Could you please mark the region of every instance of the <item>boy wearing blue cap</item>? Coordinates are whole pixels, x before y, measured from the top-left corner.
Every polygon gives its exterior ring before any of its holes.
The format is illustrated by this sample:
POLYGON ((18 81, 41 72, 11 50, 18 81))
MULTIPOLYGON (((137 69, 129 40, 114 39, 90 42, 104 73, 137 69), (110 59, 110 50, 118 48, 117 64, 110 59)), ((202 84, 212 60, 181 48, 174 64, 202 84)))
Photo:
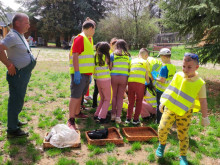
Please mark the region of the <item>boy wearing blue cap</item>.
POLYGON ((172 64, 171 63, 171 50, 167 48, 162 48, 159 53, 159 55, 163 63, 163 65, 160 70, 158 75, 159 76, 155 78, 156 82, 156 90, 157 108, 157 124, 159 124, 161 119, 162 113, 159 111, 160 101, 161 96, 170 83, 173 77, 176 72, 176 66, 172 64))
POLYGON ((191 53, 185 53, 183 61, 182 71, 175 74, 170 84, 166 89, 162 95, 160 101, 161 103, 160 107, 160 111, 163 113, 158 130, 158 135, 160 143, 156 151, 156 155, 159 157, 163 157, 164 150, 166 145, 167 135, 175 120, 176 121, 180 150, 180 165, 189 165, 186 158, 189 142, 188 131, 192 116, 192 112, 198 112, 201 107, 202 117, 202 125, 207 126, 210 124, 207 113, 206 89, 204 80, 201 79, 196 71, 199 67, 199 60, 198 55, 191 53))

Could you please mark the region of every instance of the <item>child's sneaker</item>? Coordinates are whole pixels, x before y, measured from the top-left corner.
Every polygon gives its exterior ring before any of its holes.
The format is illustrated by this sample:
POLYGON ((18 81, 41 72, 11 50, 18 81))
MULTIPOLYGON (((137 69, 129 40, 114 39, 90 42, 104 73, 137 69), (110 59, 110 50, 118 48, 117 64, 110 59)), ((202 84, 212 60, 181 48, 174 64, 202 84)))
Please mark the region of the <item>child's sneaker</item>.
POLYGON ((131 123, 131 119, 126 119, 125 123, 127 124, 131 123))
POLYGON ((164 151, 166 145, 162 145, 160 143, 156 151, 156 156, 160 158, 163 157, 164 151))
POLYGON ((136 125, 140 124, 140 120, 134 120, 133 119, 132 124, 136 125))
POLYGON ((75 122, 75 118, 70 118, 67 123, 67 124, 69 128, 77 130, 76 129, 75 122))
POLYGON ((108 123, 107 119, 99 118, 96 120, 96 123, 103 124, 108 123))
POLYGON ((180 156, 180 165, 188 165, 188 162, 186 156, 180 156))
POLYGON ((81 105, 80 108, 81 110, 85 110, 86 109, 85 105, 81 105))
POLYGON ((85 96, 85 100, 92 100, 93 99, 92 96, 85 96))
POLYGON ((121 123, 121 118, 120 117, 116 117, 115 122, 119 124, 121 123))
POLYGON ((96 120, 98 119, 98 116, 94 116, 93 119, 96 120))
POLYGON ((116 114, 111 114, 111 121, 115 121, 116 117, 116 114))

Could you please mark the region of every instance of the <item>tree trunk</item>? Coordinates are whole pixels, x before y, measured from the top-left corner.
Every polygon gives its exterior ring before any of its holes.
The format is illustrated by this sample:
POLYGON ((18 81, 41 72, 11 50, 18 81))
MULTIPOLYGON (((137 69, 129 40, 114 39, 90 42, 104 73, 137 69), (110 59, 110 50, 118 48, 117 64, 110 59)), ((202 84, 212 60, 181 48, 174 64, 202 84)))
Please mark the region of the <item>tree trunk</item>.
POLYGON ((56 47, 61 47, 60 36, 61 35, 57 35, 56 38, 56 47))

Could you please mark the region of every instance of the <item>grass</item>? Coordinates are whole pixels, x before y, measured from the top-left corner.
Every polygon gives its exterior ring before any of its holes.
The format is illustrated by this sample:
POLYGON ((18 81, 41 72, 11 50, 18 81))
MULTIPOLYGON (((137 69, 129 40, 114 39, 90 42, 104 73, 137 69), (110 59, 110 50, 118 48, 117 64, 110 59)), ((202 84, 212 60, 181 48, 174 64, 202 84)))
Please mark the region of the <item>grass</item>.
POLYGON ((113 156, 108 156, 107 159, 107 165, 113 165, 111 164, 118 165, 123 165, 125 162, 125 160, 118 160, 115 156, 111 157, 113 156))
MULTIPOLYGON (((159 159, 155 157, 155 152, 158 145, 158 139, 154 138, 149 141, 144 143, 136 142, 132 143, 128 142, 124 135, 122 134, 127 150, 122 147, 118 147, 113 144, 108 144, 103 147, 88 145, 84 131, 97 129, 107 127, 116 127, 121 131, 123 124, 110 123, 106 125, 100 125, 94 122, 93 115, 96 109, 94 109, 84 112, 91 117, 85 120, 77 119, 77 123, 81 132, 81 143, 82 147, 78 149, 59 149, 55 148, 42 151, 42 144, 45 134, 50 131, 53 126, 60 123, 66 123, 68 118, 68 111, 70 91, 69 89, 70 81, 70 77, 68 71, 68 55, 69 51, 53 48, 33 48, 33 51, 36 52, 41 49, 39 60, 30 80, 28 87, 23 110, 19 117, 23 121, 29 121, 29 125, 22 129, 29 131, 30 136, 28 138, 14 139, 10 140, 6 138, 7 120, 8 86, 5 76, 6 69, 1 63, 0 66, 0 138, 0 164, 25 164, 22 162, 29 162, 29 164, 43 164, 45 159, 50 158, 51 164, 140 164, 140 165, 153 163, 164 164, 179 164, 179 144, 176 132, 172 132, 168 137, 168 144, 163 159, 159 159), (143 160, 136 160, 136 154, 143 153, 143 160), (117 154, 125 157, 122 161, 117 154), (127 160, 128 157, 132 159, 127 160)), ((220 113, 220 94, 219 90, 220 84, 220 70, 208 69, 200 67, 198 71, 202 78, 206 80, 208 105, 211 123, 209 127, 204 128, 200 126, 201 114, 195 113, 189 130, 190 140, 190 145, 188 155, 189 164, 202 164, 203 159, 213 161, 217 164, 220 154, 219 144, 220 132, 219 111, 220 113)), ((143 126, 149 126, 157 130, 159 126, 152 121, 146 122, 142 120, 143 126)), ((179 46, 176 52, 174 47, 171 51, 175 54, 182 54, 184 51, 179 46)), ((122 111, 122 122, 126 117, 126 112, 122 111)), ((90 96, 93 92, 93 82, 90 89, 90 96)), ((132 51, 135 56, 139 51, 132 51)), ((91 101, 86 106, 91 108, 91 101)), ((181 70, 179 66, 176 69, 181 70)), ((181 58, 176 55, 179 60, 181 58)), ((132 124, 127 126, 133 126, 132 124)))
POLYGON ((136 151, 141 150, 141 146, 142 146, 140 142, 134 142, 132 145, 132 146, 131 150, 134 151, 136 151))
POLYGON ((58 163, 57 161, 56 165, 79 165, 79 163, 78 163, 74 160, 72 159, 70 160, 64 157, 60 157, 62 158, 59 158, 58 163))
POLYGON ((127 149, 125 153, 130 155, 134 155, 134 151, 132 149, 128 149, 128 151, 127 149))
POLYGON ((150 153, 147 157, 148 161, 150 162, 154 162, 156 160, 155 155, 154 153, 150 153))
POLYGON ((104 165, 103 161, 99 159, 93 159, 95 160, 90 160, 86 162, 86 165, 104 165))
MULTIPOLYGON (((182 60, 184 55, 184 53, 191 51, 187 49, 183 46, 179 46, 177 47, 172 47, 171 51, 172 55, 171 59, 176 60, 182 60)), ((132 56, 137 56, 139 52, 139 50, 129 50, 129 52, 131 55, 132 56)), ((159 50, 158 53, 155 53, 154 54, 150 53, 150 56, 158 58, 157 57, 158 54, 159 54, 159 50)), ((151 52, 152 48, 151 47, 147 49, 149 49, 151 52)))
POLYGON ((93 157, 94 155, 98 155, 106 152, 105 148, 101 148, 98 146, 92 145, 88 145, 88 150, 91 151, 89 155, 89 157, 93 157))

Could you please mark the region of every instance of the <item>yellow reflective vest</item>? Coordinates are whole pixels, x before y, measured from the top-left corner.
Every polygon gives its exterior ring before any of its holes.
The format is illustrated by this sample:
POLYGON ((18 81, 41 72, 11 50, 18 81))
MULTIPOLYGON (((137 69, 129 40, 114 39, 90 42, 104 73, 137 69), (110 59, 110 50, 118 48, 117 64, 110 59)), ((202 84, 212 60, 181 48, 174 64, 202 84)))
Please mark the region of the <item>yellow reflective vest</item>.
POLYGON ((183 116, 187 111, 193 107, 193 112, 198 112, 200 109, 200 103, 198 98, 198 94, 202 87, 205 83, 201 78, 198 78, 198 80, 191 82, 184 78, 184 74, 183 72, 179 72, 177 73, 176 73, 173 79, 170 84, 166 89, 162 95, 160 101, 160 103, 166 106, 169 110, 174 112, 175 113, 180 116, 183 116))
POLYGON ((168 77, 166 79, 165 83, 162 83, 158 81, 156 81, 156 88, 161 91, 164 92, 162 91, 166 91, 165 90, 168 86, 173 78, 173 77, 176 72, 176 66, 172 64, 165 64, 166 68, 167 66, 168 72, 168 77))
POLYGON ((145 84, 145 79, 146 81, 145 77, 147 72, 146 67, 146 60, 145 60, 141 58, 136 58, 131 60, 130 70, 130 74, 128 80, 128 82, 137 82, 143 84, 145 84))
POLYGON ((129 75, 129 66, 130 62, 129 60, 129 56, 124 55, 120 56, 114 54, 114 58, 113 65, 111 72, 112 73, 122 74, 129 75))
POLYGON ((148 76, 152 78, 153 81, 152 82, 155 87, 156 83, 156 82, 153 78, 151 74, 151 72, 155 71, 159 72, 159 71, 162 66, 162 62, 159 60, 152 57, 148 57, 147 59, 147 63, 148 62, 150 66, 150 70, 148 74, 148 76))
MULTIPOLYGON (((95 67, 94 60, 94 56, 93 43, 93 39, 91 39, 91 43, 89 40, 85 35, 83 32, 78 35, 84 36, 83 37, 84 47, 84 51, 78 56, 79 64, 79 69, 80 73, 94 73, 94 65, 95 67)), ((74 74, 73 58, 72 51, 72 47, 70 51, 69 64, 70 74, 74 74)), ((74 45, 74 42, 73 43, 74 45)), ((73 48, 73 45, 72 46, 73 48)))
MULTIPOLYGON (((103 66, 99 66, 98 62, 99 64, 98 56, 95 56, 95 59, 97 64, 95 66, 94 79, 97 79, 110 78, 110 72, 109 67, 105 61, 105 65, 103 66)), ((103 57, 104 62, 106 57, 104 54, 103 57)))
POLYGON ((110 55, 114 52, 110 49, 109 52, 110 55))
POLYGON ((150 74, 153 70, 154 71, 160 72, 159 71, 162 66, 162 62, 159 60, 152 57, 148 57, 147 60, 147 61, 150 65, 150 74))
POLYGON ((144 99, 145 99, 147 103, 151 104, 153 108, 156 108, 157 107, 157 103, 156 96, 153 95, 151 91, 147 88, 146 91, 146 95, 145 93, 144 99))

